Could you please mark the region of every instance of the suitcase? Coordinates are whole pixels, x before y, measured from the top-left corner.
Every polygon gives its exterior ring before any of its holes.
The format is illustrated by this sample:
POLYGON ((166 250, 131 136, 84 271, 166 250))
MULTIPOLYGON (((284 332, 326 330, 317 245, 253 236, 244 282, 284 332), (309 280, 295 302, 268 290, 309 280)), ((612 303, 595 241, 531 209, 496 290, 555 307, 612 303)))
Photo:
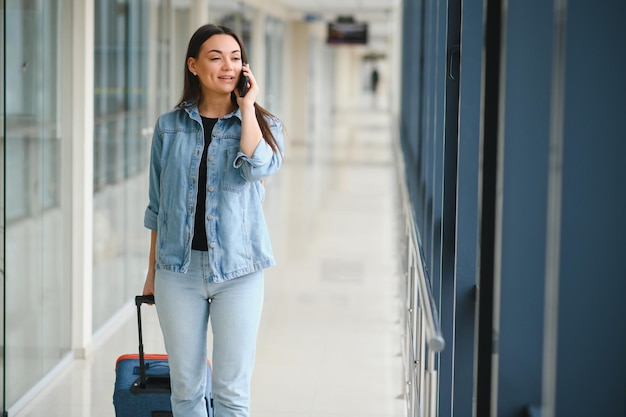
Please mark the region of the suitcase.
MULTIPOLYGON (((154 296, 136 296, 135 301, 137 309, 139 341, 139 353, 121 355, 116 361, 116 376, 113 400, 116 417, 172 417, 170 397, 171 392, 170 387, 169 366, 166 354, 144 354, 142 336, 141 313, 141 304, 154 304, 154 296)), ((211 383, 211 365, 207 360, 207 380, 205 397, 207 401, 208 417, 213 417, 212 406, 211 383)))

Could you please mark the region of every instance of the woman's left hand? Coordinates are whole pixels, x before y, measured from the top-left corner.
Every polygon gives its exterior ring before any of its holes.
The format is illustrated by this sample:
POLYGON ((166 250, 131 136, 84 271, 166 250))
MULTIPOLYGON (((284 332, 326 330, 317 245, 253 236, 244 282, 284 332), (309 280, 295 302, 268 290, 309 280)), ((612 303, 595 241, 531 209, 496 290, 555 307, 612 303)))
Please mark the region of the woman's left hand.
POLYGON ((253 75, 247 64, 242 69, 243 74, 249 77, 249 87, 245 97, 240 97, 237 90, 234 92, 237 98, 237 102, 241 111, 242 120, 240 146, 242 152, 251 158, 260 141, 262 140, 263 135, 256 116, 255 101, 259 92, 259 88, 253 75))
POLYGON ((242 67, 242 75, 248 77, 248 91, 244 97, 240 97, 238 88, 235 91, 235 93, 239 107, 244 107, 248 105, 252 106, 255 102, 259 92, 259 88, 253 75, 249 68, 249 64, 242 67))

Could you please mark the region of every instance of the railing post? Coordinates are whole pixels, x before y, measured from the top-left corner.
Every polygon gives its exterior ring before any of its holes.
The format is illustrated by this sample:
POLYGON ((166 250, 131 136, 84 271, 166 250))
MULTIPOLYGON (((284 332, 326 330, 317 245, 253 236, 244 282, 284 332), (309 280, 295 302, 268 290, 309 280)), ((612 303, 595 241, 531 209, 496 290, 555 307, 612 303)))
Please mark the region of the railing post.
POLYGON ((438 373, 435 367, 435 351, 429 351, 428 366, 429 383, 428 387, 429 399, 429 407, 427 415, 429 417, 437 417, 438 405, 438 373))

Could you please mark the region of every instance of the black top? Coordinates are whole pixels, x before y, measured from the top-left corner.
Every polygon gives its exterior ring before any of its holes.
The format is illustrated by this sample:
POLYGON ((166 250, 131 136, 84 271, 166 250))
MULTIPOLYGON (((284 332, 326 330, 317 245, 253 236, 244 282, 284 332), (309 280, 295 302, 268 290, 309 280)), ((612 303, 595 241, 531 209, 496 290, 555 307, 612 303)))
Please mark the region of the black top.
POLYGON ((204 148, 199 168, 198 185, 195 219, 194 233, 192 243, 192 250, 208 251, 207 238, 205 224, 206 206, 205 208, 206 195, 207 173, 207 158, 208 148, 210 144, 212 131, 218 119, 202 117, 202 121, 204 130, 204 148))

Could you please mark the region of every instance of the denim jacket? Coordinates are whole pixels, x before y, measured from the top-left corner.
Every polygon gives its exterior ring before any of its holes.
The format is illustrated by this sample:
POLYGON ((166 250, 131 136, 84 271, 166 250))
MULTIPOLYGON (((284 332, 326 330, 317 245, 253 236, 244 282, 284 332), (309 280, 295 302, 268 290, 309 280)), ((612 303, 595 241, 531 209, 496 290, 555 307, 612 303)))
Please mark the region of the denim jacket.
MULTIPOLYGON (((205 224, 208 244, 211 278, 215 283, 251 273, 275 264, 262 207, 265 191, 260 180, 279 170, 282 156, 274 153, 263 138, 250 158, 240 150, 241 124, 241 111, 237 110, 219 119, 214 127, 207 155, 207 182, 205 224)), ((186 109, 177 108, 160 116, 155 127, 152 141, 149 180, 149 200, 144 217, 144 227, 158 232, 155 250, 156 268, 185 274, 189 268, 198 188, 198 172, 204 144, 203 125, 197 107, 186 109)), ((283 133, 280 121, 272 118, 269 122, 271 130, 282 152, 283 146, 283 133)))

